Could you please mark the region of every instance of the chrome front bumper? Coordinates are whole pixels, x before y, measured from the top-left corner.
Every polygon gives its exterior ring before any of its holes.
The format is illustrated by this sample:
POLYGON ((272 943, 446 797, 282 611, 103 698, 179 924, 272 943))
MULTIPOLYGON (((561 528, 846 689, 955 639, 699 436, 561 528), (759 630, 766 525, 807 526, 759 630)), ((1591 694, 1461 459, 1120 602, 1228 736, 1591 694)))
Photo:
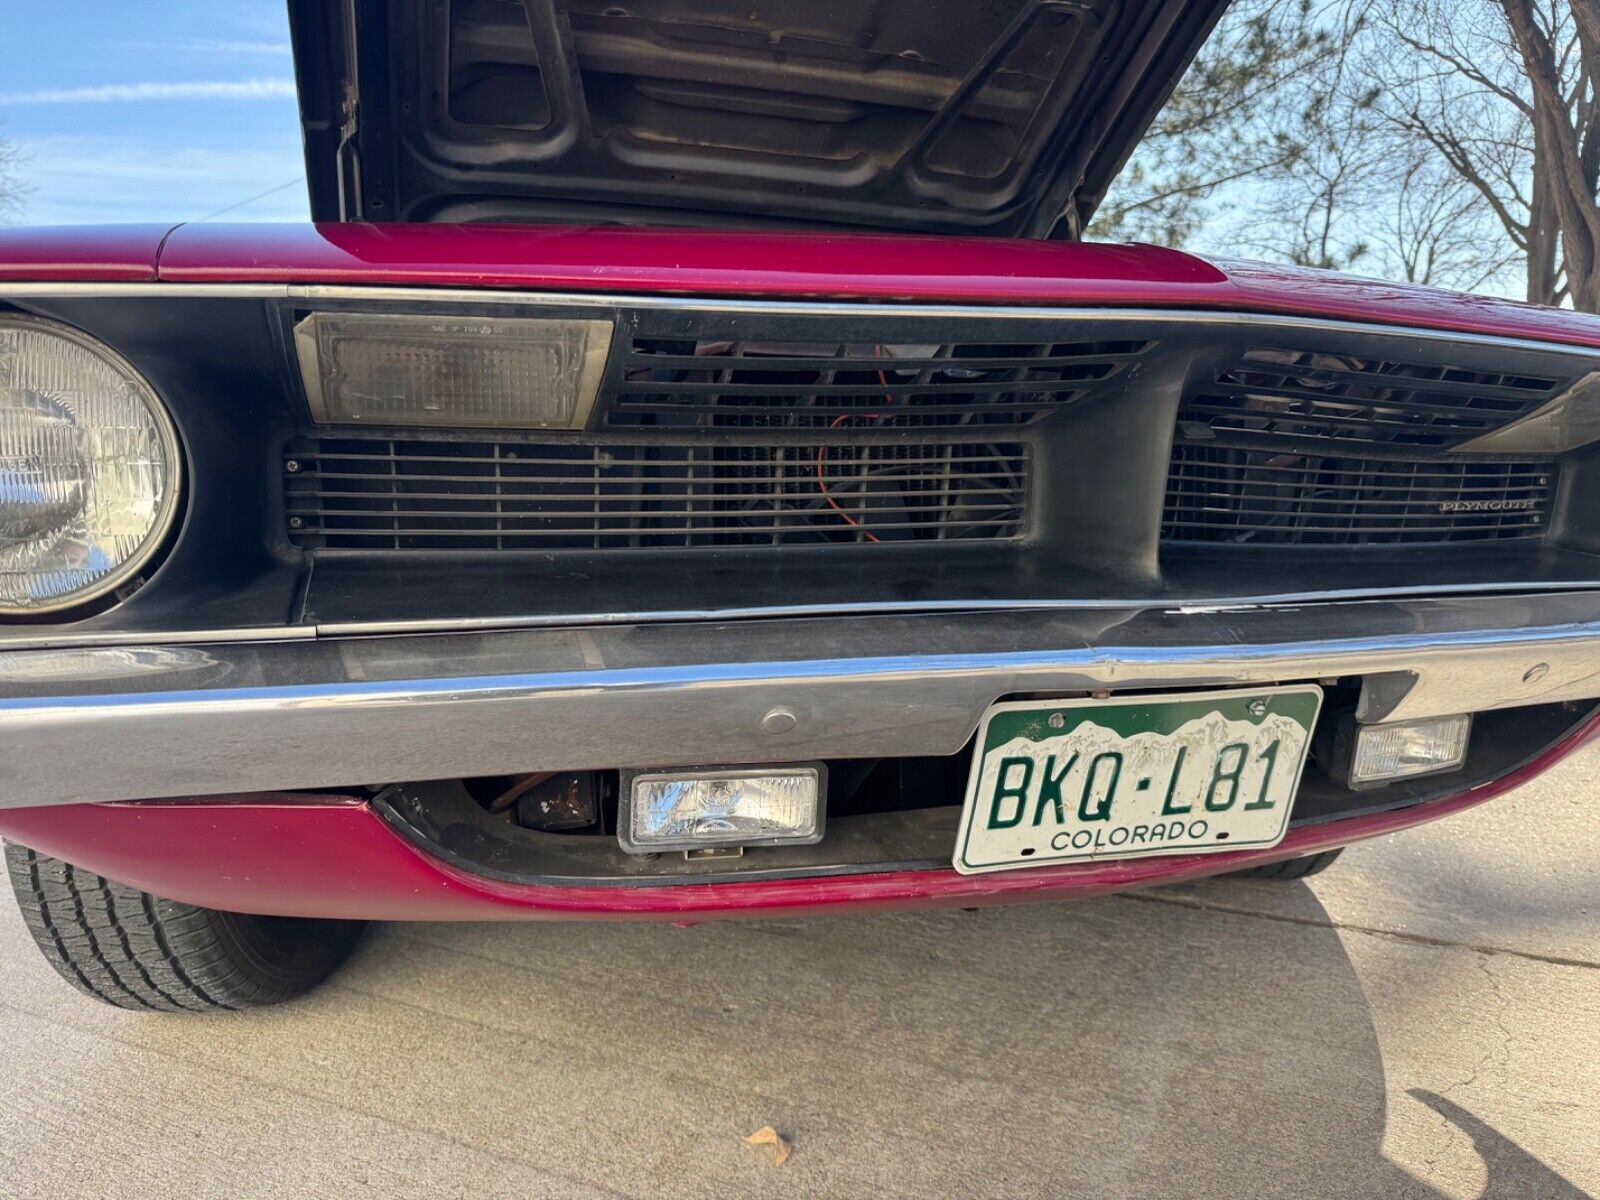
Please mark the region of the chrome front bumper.
POLYGON ((1184 609, 1072 608, 618 625, 421 636, 329 637, 206 645, 78 647, 0 652, 0 807, 329 787, 529 771, 949 754, 962 748, 990 703, 1015 694, 1219 686, 1358 676, 1364 681, 1358 718, 1371 722, 1600 697, 1600 592, 1569 592, 1519 596, 1184 609))

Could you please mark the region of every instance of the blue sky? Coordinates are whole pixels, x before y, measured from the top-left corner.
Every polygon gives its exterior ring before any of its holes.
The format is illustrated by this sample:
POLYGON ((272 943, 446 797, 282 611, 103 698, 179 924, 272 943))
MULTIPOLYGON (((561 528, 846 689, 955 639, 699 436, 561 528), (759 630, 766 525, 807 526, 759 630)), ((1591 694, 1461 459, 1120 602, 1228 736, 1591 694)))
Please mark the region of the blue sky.
POLYGON ((27 224, 199 220, 232 205, 228 220, 289 220, 306 218, 307 206, 284 0, 65 0, 53 3, 7 0, 7 52, 0 78, 0 133, 24 154, 23 181, 32 188, 16 217, 27 224))

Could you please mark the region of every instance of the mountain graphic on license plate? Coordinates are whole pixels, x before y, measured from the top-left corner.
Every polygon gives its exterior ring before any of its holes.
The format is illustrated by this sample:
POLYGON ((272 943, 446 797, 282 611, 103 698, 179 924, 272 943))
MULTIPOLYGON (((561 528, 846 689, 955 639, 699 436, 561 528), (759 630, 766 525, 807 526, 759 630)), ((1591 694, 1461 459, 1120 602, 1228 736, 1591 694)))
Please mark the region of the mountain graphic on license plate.
POLYGON ((953 863, 958 872, 970 874, 1067 862, 1210 852, 1275 845, 1284 835, 1323 695, 1311 684, 1267 689, 1096 700, 1032 701, 995 704, 981 722, 953 863))

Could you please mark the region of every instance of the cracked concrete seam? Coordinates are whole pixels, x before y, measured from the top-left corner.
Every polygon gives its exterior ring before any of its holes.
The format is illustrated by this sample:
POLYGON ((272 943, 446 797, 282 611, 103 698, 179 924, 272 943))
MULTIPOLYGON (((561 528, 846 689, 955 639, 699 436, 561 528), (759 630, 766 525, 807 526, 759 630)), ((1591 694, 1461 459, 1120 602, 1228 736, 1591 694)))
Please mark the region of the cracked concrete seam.
POLYGON ((1152 892, 1122 893, 1115 899, 1160 904, 1198 911, 1232 915, 1337 931, 1361 934, 1431 948, 1464 950, 1483 956, 1507 956, 1548 965, 1589 970, 1600 970, 1600 961, 1587 960, 1520 950, 1509 947, 1470 943, 1375 927, 1256 910, 1184 897, 1159 895, 1152 892))

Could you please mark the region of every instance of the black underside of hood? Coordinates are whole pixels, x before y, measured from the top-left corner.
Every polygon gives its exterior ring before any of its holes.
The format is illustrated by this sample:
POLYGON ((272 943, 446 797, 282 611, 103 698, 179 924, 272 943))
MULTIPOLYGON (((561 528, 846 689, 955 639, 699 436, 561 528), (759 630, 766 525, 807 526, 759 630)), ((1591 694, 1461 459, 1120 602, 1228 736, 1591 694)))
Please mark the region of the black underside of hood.
POLYGON ((559 222, 856 228, 1034 237, 1074 237, 1215 22, 1226 0, 454 0, 290 0, 313 217, 318 220, 559 222))

